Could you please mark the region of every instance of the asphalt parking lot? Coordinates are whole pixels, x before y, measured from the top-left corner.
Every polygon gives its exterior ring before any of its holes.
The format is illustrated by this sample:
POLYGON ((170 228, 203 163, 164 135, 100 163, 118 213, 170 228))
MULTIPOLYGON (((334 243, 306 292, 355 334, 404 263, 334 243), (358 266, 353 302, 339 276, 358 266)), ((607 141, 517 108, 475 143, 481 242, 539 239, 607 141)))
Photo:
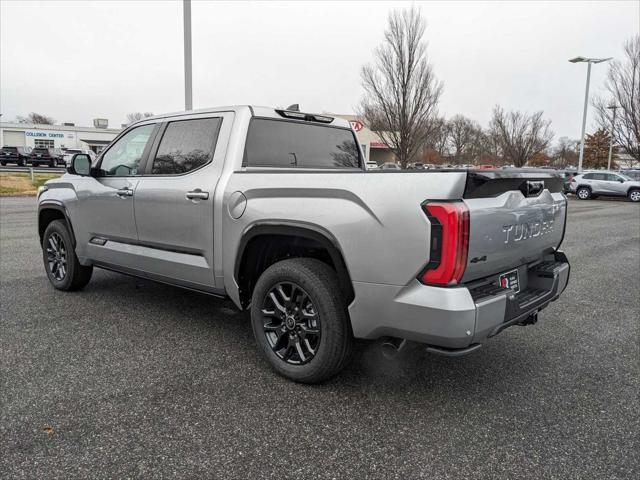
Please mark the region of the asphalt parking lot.
POLYGON ((572 263, 571 281, 562 298, 543 312, 537 326, 509 328, 477 352, 464 358, 442 358, 414 348, 395 361, 384 360, 376 346, 361 346, 352 365, 340 376, 320 386, 297 385, 274 375, 255 348, 249 323, 229 302, 100 270, 83 292, 63 294, 52 289, 44 274, 35 226, 35 198, 1 198, 0 207, 0 478, 454 478, 637 478, 640 464, 639 364, 640 268, 640 206, 626 202, 601 200, 581 202, 572 199, 564 248, 572 263))

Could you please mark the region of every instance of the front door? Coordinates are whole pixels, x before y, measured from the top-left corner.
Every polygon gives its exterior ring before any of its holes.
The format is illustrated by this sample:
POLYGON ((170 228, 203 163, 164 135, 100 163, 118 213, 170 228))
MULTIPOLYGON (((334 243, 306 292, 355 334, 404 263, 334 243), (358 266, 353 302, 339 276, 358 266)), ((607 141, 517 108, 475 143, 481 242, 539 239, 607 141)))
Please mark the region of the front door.
POLYGON ((139 268, 152 276, 194 288, 206 290, 215 290, 213 245, 214 247, 214 194, 222 169, 228 134, 233 115, 229 113, 198 114, 167 122, 159 132, 149 157, 144 175, 140 179, 135 195, 135 213, 139 242, 146 250, 140 258, 139 268))
POLYGON ((131 129, 112 144, 99 161, 94 176, 85 178, 79 185, 77 192, 78 200, 78 214, 80 221, 75 223, 83 230, 78 233, 78 241, 84 242, 88 258, 100 263, 117 266, 127 266, 130 255, 127 250, 138 241, 134 212, 134 195, 139 182, 141 162, 148 153, 157 126, 153 123, 131 129))

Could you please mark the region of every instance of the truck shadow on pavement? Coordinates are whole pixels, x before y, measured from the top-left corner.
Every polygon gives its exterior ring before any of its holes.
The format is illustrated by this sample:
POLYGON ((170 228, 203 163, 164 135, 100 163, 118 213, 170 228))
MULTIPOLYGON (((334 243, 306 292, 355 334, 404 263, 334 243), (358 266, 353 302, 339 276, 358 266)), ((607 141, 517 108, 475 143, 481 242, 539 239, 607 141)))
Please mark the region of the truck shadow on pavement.
MULTIPOLYGON (((147 346, 156 339, 177 338, 188 343, 189 348, 208 353, 213 364, 232 358, 248 372, 261 375, 266 382, 291 383, 272 372, 256 347, 248 313, 239 311, 231 301, 144 280, 97 270, 91 282, 76 300, 100 303, 100 307, 110 311, 109 318, 125 316, 129 325, 125 326, 117 319, 125 334, 140 335, 147 346)), ((411 344, 394 359, 385 359, 377 342, 357 342, 352 363, 338 376, 318 386, 304 387, 323 390, 344 389, 369 390, 374 388, 381 394, 398 395, 398 389, 433 394, 442 389, 468 395, 476 391, 500 393, 500 385, 504 383, 506 388, 513 389, 513 382, 528 381, 524 372, 532 375, 544 359, 533 350, 521 335, 510 339, 508 330, 480 350, 466 357, 452 358, 427 353, 420 344, 411 344)), ((189 349, 180 352, 179 362, 189 362, 189 349)), ((513 327, 514 332, 521 327, 513 327)))

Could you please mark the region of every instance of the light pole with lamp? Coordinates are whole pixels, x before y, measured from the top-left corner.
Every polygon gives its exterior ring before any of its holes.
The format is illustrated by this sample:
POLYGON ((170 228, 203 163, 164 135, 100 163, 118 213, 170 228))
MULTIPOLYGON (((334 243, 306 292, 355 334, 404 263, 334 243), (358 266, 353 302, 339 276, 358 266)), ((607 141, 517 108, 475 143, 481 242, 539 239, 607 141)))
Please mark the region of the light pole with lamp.
POLYGON ((579 158, 578 173, 582 173, 582 169, 584 150, 584 146, 586 122, 588 102, 590 78, 591 66, 594 63, 598 63, 605 62, 611 59, 613 57, 603 58, 588 58, 579 56, 568 60, 572 63, 579 63, 584 62, 588 63, 586 86, 584 105, 582 125, 581 140, 579 158))
POLYGON ((612 154, 614 138, 614 130, 615 126, 616 112, 619 106, 614 104, 607 107, 609 109, 613 111, 612 118, 611 130, 610 139, 610 144, 608 158, 608 165, 607 170, 611 170, 611 166, 612 154))

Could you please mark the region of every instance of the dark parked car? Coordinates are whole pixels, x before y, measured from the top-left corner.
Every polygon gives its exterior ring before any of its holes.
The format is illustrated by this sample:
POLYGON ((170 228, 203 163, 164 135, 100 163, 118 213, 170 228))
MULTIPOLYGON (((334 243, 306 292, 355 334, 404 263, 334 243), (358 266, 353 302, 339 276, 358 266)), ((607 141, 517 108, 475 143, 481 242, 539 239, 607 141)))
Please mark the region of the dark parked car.
POLYGON ((0 163, 3 167, 8 163, 15 163, 19 166, 25 166, 27 161, 29 160, 29 153, 30 155, 29 147, 19 146, 3 146, 0 155, 0 163))
POLYGON ((63 157, 63 153, 60 149, 54 148, 45 148, 39 147, 33 149, 30 154, 29 163, 34 166, 43 165, 47 165, 50 167, 55 167, 58 165, 66 165, 63 157))

